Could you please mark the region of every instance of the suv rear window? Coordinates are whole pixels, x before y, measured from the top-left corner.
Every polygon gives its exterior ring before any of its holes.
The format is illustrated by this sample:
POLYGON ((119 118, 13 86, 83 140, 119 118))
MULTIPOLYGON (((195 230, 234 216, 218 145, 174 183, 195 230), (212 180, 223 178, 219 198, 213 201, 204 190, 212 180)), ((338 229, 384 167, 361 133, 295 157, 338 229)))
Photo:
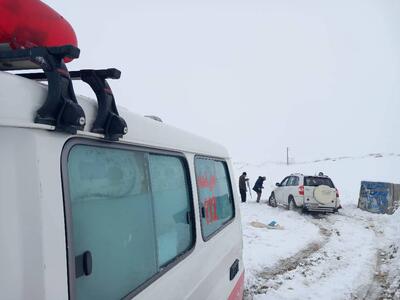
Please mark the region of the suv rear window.
POLYGON ((330 178, 329 178, 309 176, 308 177, 304 177, 304 185, 307 186, 317 186, 324 185, 334 188, 334 185, 330 178))

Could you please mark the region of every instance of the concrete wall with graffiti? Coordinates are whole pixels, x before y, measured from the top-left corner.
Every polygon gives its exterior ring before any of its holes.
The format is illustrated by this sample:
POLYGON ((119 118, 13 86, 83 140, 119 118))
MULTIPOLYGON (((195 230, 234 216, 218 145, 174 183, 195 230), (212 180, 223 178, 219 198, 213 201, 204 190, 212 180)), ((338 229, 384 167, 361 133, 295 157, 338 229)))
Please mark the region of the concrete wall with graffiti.
POLYGON ((394 213, 400 206, 400 184, 394 184, 393 187, 393 209, 391 213, 394 213))
POLYGON ((375 213, 381 213, 392 214, 399 207, 400 199, 400 184, 395 184, 383 182, 379 182, 361 181, 360 194, 358 205, 358 207, 364 210, 375 213))

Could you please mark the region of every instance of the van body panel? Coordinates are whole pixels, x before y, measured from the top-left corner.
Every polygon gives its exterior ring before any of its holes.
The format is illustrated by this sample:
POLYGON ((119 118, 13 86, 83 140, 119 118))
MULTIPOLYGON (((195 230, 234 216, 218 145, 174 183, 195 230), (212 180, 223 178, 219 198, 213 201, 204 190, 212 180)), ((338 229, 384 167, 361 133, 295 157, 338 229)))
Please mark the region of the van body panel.
POLYGON ((35 137, 28 132, 16 129, 5 129, 0 127, 0 138, 1 142, 0 153, 0 234, 1 247, 0 264, 0 275, 1 291, 3 299, 15 299, 44 298, 45 292, 44 279, 43 275, 36 276, 37 272, 44 271, 42 240, 43 236, 41 230, 42 215, 40 201, 40 185, 37 178, 32 178, 32 174, 37 174, 36 151, 36 144, 35 137))
POLYGON ((0 273, 2 297, 6 299, 68 299, 66 271, 66 251, 63 207, 62 206, 62 191, 60 183, 59 154, 64 138, 55 137, 48 132, 28 129, 0 127, 0 139, 2 143, 0 150, 0 221, 0 239, 2 246, 2 254, 0 258, 1 270, 8 270, 0 273))
MULTIPOLYGON (((2 246, 0 261, 0 272, 0 289, 5 299, 74 300, 73 295, 69 295, 68 256, 66 229, 69 216, 65 216, 65 209, 61 162, 64 146, 72 138, 80 137, 89 141, 103 141, 102 136, 88 132, 97 114, 97 104, 94 100, 78 96, 78 101, 85 111, 87 122, 85 130, 73 135, 54 131, 54 127, 32 123, 36 112, 45 101, 47 94, 47 87, 34 81, 6 73, 0 72, 0 158, 0 239, 2 246)), ((227 150, 218 144, 157 121, 139 116, 119 107, 120 113, 128 124, 129 132, 124 138, 111 145, 129 145, 161 150, 175 151, 181 153, 187 161, 189 169, 195 219, 196 237, 195 245, 183 259, 145 284, 142 290, 126 299, 205 299, 214 300, 227 299, 237 285, 244 271, 242 256, 242 240, 239 204, 232 167, 227 150), (235 217, 208 240, 204 241, 201 230, 199 203, 194 162, 196 155, 221 159, 227 163, 231 181, 235 212, 235 217), (239 259, 239 269, 233 280, 229 278, 230 268, 235 261, 239 259)))

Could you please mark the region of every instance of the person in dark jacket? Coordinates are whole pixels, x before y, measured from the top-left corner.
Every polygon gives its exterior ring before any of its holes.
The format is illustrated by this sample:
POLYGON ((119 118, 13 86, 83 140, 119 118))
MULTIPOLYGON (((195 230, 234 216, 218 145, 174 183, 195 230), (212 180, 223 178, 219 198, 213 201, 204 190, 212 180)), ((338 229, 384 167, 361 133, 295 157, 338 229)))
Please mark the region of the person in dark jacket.
POLYGON ((263 183, 266 179, 267 178, 263 176, 259 176, 253 188, 253 189, 257 194, 257 202, 260 202, 260 200, 262 192, 263 187, 263 183))
POLYGON ((239 178, 239 192, 240 190, 241 200, 242 202, 246 202, 246 190, 247 192, 246 181, 250 180, 247 177, 246 179, 247 173, 245 172, 243 172, 241 176, 239 178))

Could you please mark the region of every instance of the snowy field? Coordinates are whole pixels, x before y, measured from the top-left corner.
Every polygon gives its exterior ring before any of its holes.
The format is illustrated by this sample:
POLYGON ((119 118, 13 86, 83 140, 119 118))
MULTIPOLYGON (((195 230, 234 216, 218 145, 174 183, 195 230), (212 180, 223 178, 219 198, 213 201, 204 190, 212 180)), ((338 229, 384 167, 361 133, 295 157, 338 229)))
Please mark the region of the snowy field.
POLYGON ((235 164, 237 175, 246 170, 252 184, 258 176, 266 176, 267 180, 260 205, 250 198, 247 203, 241 204, 242 219, 244 238, 244 260, 246 271, 245 299, 400 299, 400 255, 398 251, 400 244, 400 210, 393 215, 380 215, 368 213, 357 208, 358 196, 361 180, 381 181, 400 183, 400 154, 372 154, 361 157, 330 158, 325 160, 288 165, 270 162, 256 165, 240 163, 235 164), (302 214, 280 208, 272 208, 265 204, 276 182, 280 182, 287 175, 297 172, 312 175, 321 171, 330 176, 339 190, 343 208, 338 214, 324 215, 302 214), (258 228, 254 222, 267 224, 274 220, 284 227, 280 230, 258 228))

